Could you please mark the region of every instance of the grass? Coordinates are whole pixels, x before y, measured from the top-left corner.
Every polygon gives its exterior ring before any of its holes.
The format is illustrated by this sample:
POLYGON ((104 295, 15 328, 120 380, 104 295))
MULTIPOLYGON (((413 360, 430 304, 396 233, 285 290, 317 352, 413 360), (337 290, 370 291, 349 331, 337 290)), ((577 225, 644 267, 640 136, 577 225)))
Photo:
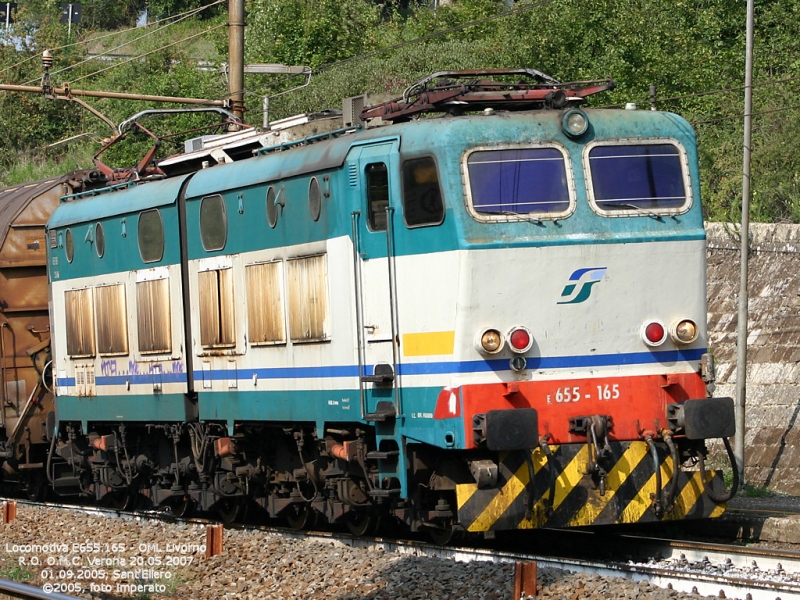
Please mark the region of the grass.
POLYGON ((745 497, 754 498, 758 498, 769 497, 775 495, 769 489, 762 487, 746 485, 745 483, 743 491, 745 497))
POLYGON ((53 160, 46 158, 35 158, 23 156, 6 170, 0 174, 0 187, 18 184, 64 174, 75 169, 85 169, 93 167, 92 160, 93 153, 98 149, 99 145, 91 145, 87 143, 76 147, 67 157, 61 160, 53 160))
POLYGON ((17 564, 12 564, 11 566, 0 569, 0 578, 18 582, 25 582, 33 579, 34 575, 29 569, 17 564))
MULTIPOLYGON (((765 487, 745 484, 741 490, 737 493, 749 498, 757 498, 770 497, 775 495, 772 491, 765 487)), ((729 469, 724 472, 723 478, 726 488, 730 489, 733 483, 733 476, 732 471, 729 469)))

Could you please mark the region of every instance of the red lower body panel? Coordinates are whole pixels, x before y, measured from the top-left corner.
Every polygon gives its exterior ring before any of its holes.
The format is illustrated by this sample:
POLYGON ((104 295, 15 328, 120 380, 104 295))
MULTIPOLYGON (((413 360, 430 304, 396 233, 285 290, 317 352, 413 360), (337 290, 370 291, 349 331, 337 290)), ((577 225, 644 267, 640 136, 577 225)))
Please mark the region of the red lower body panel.
MULTIPOLYGON (((658 432, 667 426, 666 405, 706 397, 706 386, 697 372, 681 374, 609 377, 462 385, 460 389, 463 406, 466 448, 474 447, 472 427, 474 415, 494 410, 521 408, 533 408, 537 410, 540 436, 550 434, 549 443, 556 444, 586 441, 586 436, 570 433, 570 419, 595 415, 611 416, 609 439, 619 441, 641 439, 644 431, 658 432)), ((439 410, 437 405, 436 417, 456 416, 439 410)), ((449 397, 452 390, 448 390, 443 396, 449 397)))

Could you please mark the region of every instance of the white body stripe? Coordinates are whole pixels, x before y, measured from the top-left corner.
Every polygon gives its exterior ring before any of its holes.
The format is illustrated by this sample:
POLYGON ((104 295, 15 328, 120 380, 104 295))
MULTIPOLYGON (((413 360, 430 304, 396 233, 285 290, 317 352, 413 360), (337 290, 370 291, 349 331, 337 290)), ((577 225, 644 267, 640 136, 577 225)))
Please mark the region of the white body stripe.
MULTIPOLYGON (((704 241, 633 244, 592 244, 460 251, 402 256, 395 258, 399 335, 420 334, 422 340, 452 334, 452 351, 439 344, 427 355, 424 348, 408 355, 400 343, 401 385, 442 387, 470 383, 648 374, 654 372, 688 372, 697 367, 681 360, 659 362, 640 338, 641 325, 649 320, 660 320, 667 326, 686 317, 696 321, 701 334, 689 348, 699 350, 706 348, 704 241), (503 365, 513 356, 507 349, 488 357, 477 352, 474 339, 480 330, 491 326, 504 334, 512 327, 521 325, 533 332, 534 344, 527 356, 531 367, 542 356, 542 365, 516 374, 503 365), (566 285, 587 283, 568 279, 577 269, 606 268, 584 301, 562 305, 566 285), (599 364, 595 357, 618 354, 639 356, 628 364, 599 364)), ((235 255, 213 265, 233 268, 236 334, 235 347, 210 351, 201 348, 199 310, 191 313, 197 390, 331 390, 356 388, 358 356, 352 245, 348 236, 317 243, 235 255), (245 265, 327 253, 329 341, 250 346, 247 339, 245 265), (215 378, 203 386, 202 371, 225 371, 229 375, 215 378), (270 371, 267 377, 251 374, 258 369, 270 371), (298 368, 316 370, 299 373, 290 370, 298 368)), ((58 380, 75 377, 73 364, 94 364, 97 377, 122 371, 127 363, 183 363, 180 275, 178 265, 158 270, 158 275, 170 274, 173 352, 168 355, 149 356, 138 353, 135 282, 157 274, 152 270, 53 282, 53 309, 56 322, 65 322, 64 291, 111 283, 126 283, 131 356, 70 360, 66 354, 66 334, 62 327, 54 332, 58 380)), ((367 364, 391 359, 390 328, 386 258, 362 262, 364 325, 377 326, 366 334, 367 364)), ((206 259, 189 262, 191 302, 198 306, 197 272, 212 264, 206 259)), ((119 383, 108 387, 107 393, 152 393, 152 385, 119 383)), ((164 383, 164 393, 181 392, 183 383, 164 383)), ((677 349, 669 338, 657 351, 677 349)), ((75 390, 60 388, 59 393, 73 394, 75 390)))

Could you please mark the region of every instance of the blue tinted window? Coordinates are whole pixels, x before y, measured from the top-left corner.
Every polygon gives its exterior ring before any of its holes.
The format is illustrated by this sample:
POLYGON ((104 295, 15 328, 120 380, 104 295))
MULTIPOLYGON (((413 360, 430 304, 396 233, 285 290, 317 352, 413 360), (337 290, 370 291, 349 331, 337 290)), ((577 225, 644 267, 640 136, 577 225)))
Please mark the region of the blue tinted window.
POLYGON ((589 161, 595 202, 600 210, 663 209, 679 208, 685 205, 687 197, 678 147, 671 144, 648 144, 646 145, 628 145, 596 146, 589 151, 589 161))
POLYGON ((570 208, 570 200, 564 155, 557 148, 528 148, 520 149, 477 151, 469 155, 467 162, 473 207, 479 214, 562 214, 570 208))

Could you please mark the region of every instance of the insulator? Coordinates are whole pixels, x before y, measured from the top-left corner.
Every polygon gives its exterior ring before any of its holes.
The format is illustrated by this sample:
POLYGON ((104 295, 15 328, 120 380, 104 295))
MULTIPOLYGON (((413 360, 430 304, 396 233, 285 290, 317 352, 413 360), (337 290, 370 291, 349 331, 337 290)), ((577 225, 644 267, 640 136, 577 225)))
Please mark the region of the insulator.
POLYGON ((42 54, 42 64, 43 68, 48 69, 54 65, 54 59, 52 53, 48 50, 44 50, 42 54))

